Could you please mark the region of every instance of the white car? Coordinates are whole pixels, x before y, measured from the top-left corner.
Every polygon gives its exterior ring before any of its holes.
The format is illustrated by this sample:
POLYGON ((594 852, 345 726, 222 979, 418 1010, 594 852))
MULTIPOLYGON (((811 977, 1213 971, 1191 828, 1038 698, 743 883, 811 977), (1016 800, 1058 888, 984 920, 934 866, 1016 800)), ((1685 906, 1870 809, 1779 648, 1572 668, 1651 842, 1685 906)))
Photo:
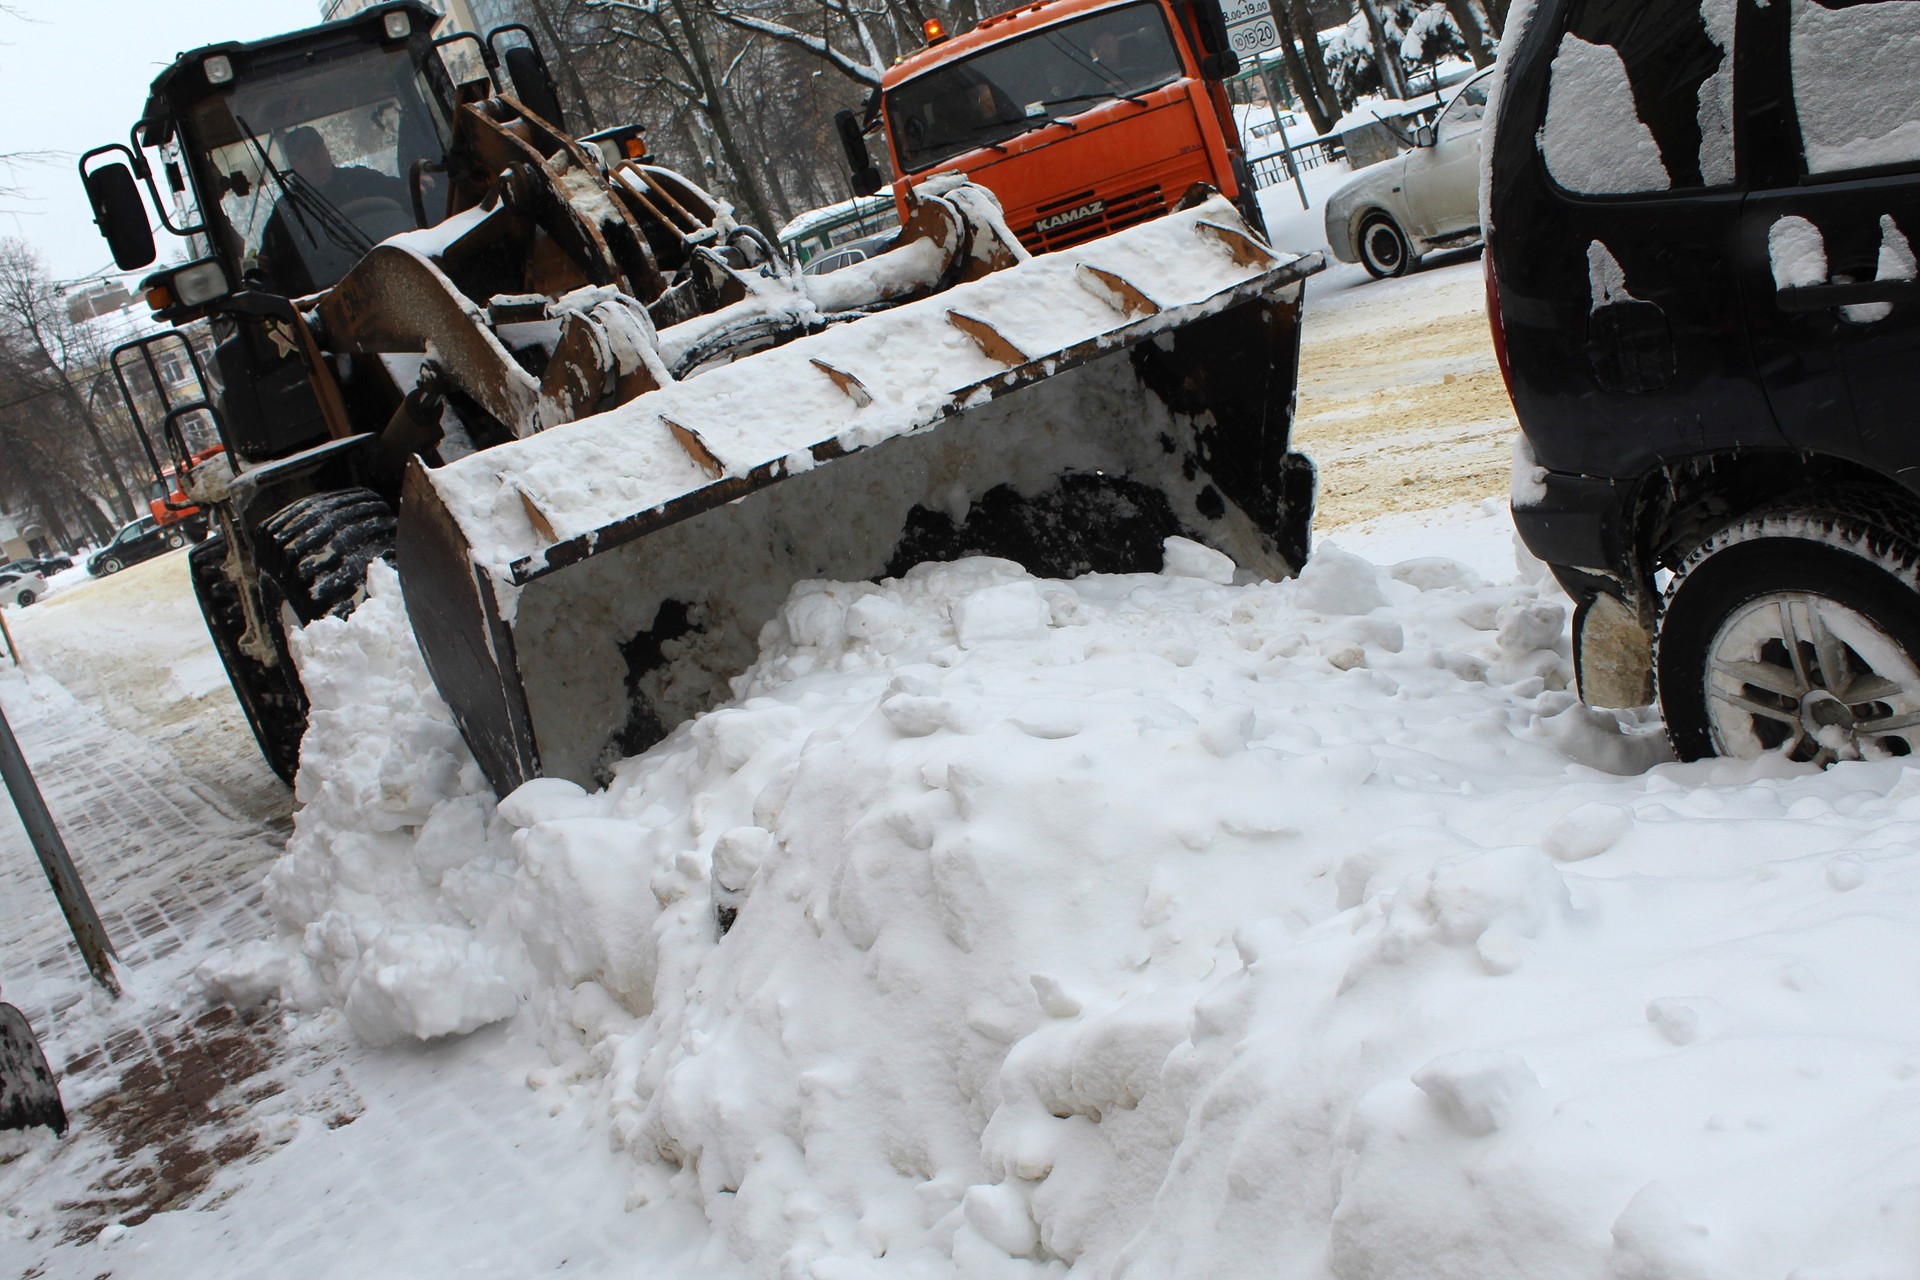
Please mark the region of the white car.
POLYGON ((43 575, 34 570, 7 569, 0 572, 0 602, 10 602, 25 607, 48 593, 48 585, 43 575))
POLYGON ((1325 207, 1325 221, 1329 247, 1340 261, 1361 263, 1374 278, 1401 276, 1431 250, 1467 246, 1480 240, 1478 184, 1482 124, 1493 67, 1462 84, 1433 125, 1418 127, 1415 148, 1360 171, 1334 193, 1325 207))

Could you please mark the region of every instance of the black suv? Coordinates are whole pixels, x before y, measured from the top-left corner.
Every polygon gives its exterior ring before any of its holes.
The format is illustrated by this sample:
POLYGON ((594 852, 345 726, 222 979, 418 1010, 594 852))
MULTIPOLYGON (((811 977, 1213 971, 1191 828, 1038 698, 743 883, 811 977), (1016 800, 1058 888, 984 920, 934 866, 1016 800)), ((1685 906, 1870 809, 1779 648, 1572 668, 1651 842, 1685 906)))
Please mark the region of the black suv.
POLYGON ((1490 148, 1488 298, 1496 345, 1528 447, 1516 459, 1514 515, 1519 532, 1578 602, 1574 631, 1581 696, 1596 706, 1638 706, 1658 697, 1675 750, 1683 759, 1780 751, 1805 762, 1909 754, 1920 741, 1920 330, 1920 80, 1903 52, 1920 40, 1920 3, 1903 0, 1699 4, 1699 0, 1543 0, 1509 42, 1490 148))
POLYGON ((123 525, 109 543, 91 556, 87 565, 90 575, 101 576, 111 574, 130 564, 145 560, 204 537, 206 529, 204 514, 160 527, 153 516, 147 515, 123 525))

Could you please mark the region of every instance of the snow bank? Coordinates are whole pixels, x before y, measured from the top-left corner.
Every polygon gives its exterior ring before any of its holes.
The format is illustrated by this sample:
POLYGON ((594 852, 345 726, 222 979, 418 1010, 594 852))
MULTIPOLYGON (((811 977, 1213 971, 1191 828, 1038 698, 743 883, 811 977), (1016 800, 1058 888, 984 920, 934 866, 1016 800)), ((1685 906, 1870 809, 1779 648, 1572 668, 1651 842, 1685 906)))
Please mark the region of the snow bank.
POLYGON ((1568 686, 1565 603, 1537 578, 1496 585, 1455 561, 1427 557, 1385 567, 1325 545, 1296 581, 1232 586, 1219 560, 1177 547, 1167 574, 1042 582, 999 560, 923 566, 897 582, 798 586, 729 704, 684 726, 594 794, 546 780, 493 805, 425 682, 387 574, 352 620, 316 623, 301 646, 315 707, 294 842, 270 885, 285 939, 209 974, 242 994, 278 988, 295 1008, 339 1010, 369 1037, 442 1035, 516 1012, 545 1035, 555 1062, 533 1076, 555 1105, 598 1113, 656 1194, 690 1198, 713 1223, 712 1261, 752 1276, 1303 1276, 1444 1278, 1903 1274, 1919 1227, 1920 1003, 1912 1000, 1909 925, 1920 899, 1920 782, 1896 763, 1844 765, 1822 776, 1784 763, 1674 765, 1646 726, 1576 705, 1568 686))

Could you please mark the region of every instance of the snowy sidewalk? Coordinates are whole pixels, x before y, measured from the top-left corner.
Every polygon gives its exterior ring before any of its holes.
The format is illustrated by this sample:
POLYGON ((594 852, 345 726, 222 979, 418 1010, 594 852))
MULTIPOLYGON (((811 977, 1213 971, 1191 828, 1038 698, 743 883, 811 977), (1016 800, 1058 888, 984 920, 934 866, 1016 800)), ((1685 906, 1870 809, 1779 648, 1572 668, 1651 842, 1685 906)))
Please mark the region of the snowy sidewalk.
POLYGON ((117 729, 50 677, 0 664, 0 699, 117 952, 127 993, 113 1002, 92 983, 17 817, 0 817, 0 997, 23 1009, 58 1075, 72 1126, 63 1139, 45 1130, 0 1134, 0 1275, 89 1280, 103 1275, 148 1277, 331 1277, 617 1273, 630 1267, 683 1277, 703 1274, 690 1258, 704 1242, 703 1223, 677 1207, 634 1213, 627 1174, 602 1138, 577 1121, 556 1120, 527 1085, 529 1068, 549 1059, 536 1045, 498 1031, 439 1045, 370 1050, 349 1044, 331 1023, 237 1013, 202 996, 192 971, 212 953, 271 934, 263 878, 285 844, 286 822, 247 818, 184 774, 165 745, 117 729))
POLYGON ((272 1077, 283 1055, 282 1039, 273 1023, 249 1024, 226 1009, 182 1008, 152 996, 175 988, 187 965, 210 948, 265 936, 270 925, 261 898, 261 878, 284 842, 284 833, 226 811, 212 795, 182 775, 165 749, 114 728, 46 675, 10 670, 0 677, 0 697, 120 960, 129 991, 116 1003, 94 987, 17 816, 0 825, 0 990, 28 1016, 59 1075, 74 1127, 70 1141, 78 1194, 59 1203, 58 1230, 65 1239, 91 1238, 111 1222, 139 1221, 202 1190, 221 1165, 244 1157, 259 1145, 249 1115, 285 1087, 272 1077))

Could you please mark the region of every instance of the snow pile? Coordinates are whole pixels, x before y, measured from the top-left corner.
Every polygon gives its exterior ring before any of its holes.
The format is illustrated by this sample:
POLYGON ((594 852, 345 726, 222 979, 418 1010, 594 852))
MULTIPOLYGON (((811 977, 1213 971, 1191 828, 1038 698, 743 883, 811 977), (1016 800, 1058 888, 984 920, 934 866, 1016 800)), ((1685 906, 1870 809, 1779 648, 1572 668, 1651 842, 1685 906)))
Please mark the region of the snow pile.
POLYGON ((356 1034, 371 1044, 467 1032, 515 1013, 529 977, 513 922, 500 910, 510 896, 516 867, 509 849, 487 838, 493 799, 428 675, 408 625, 396 578, 383 564, 372 575, 369 597, 350 622, 328 619, 306 628, 296 640, 302 677, 312 705, 296 794, 301 806, 287 851, 268 876, 266 895, 276 918, 297 931, 281 944, 257 943, 202 970, 212 990, 245 1005, 276 989, 297 1006, 339 1005, 356 1034))
POLYGON ((1500 586, 1436 557, 1384 567, 1324 545, 1296 581, 1237 585, 1217 552, 1174 544, 1167 574, 1041 582, 1000 560, 922 566, 897 582, 797 587, 729 705, 684 726, 594 794, 544 780, 492 806, 416 665, 390 576, 351 621, 317 623, 301 647, 316 710, 294 847, 271 883, 288 945, 226 964, 229 987, 279 985, 296 1005, 338 1007, 370 1034, 434 1035, 519 1011, 547 1037, 555 1064, 534 1074, 553 1104, 603 1113, 652 1194, 690 1198, 713 1222, 713 1261, 746 1276, 1041 1275, 1425 1277, 1900 1275, 1919 1224, 1919 1014, 1906 937, 1920 891, 1920 784, 1896 762, 1844 766, 1822 776, 1785 763, 1669 765, 1657 733, 1578 705, 1568 691, 1565 602, 1535 574, 1500 586))

